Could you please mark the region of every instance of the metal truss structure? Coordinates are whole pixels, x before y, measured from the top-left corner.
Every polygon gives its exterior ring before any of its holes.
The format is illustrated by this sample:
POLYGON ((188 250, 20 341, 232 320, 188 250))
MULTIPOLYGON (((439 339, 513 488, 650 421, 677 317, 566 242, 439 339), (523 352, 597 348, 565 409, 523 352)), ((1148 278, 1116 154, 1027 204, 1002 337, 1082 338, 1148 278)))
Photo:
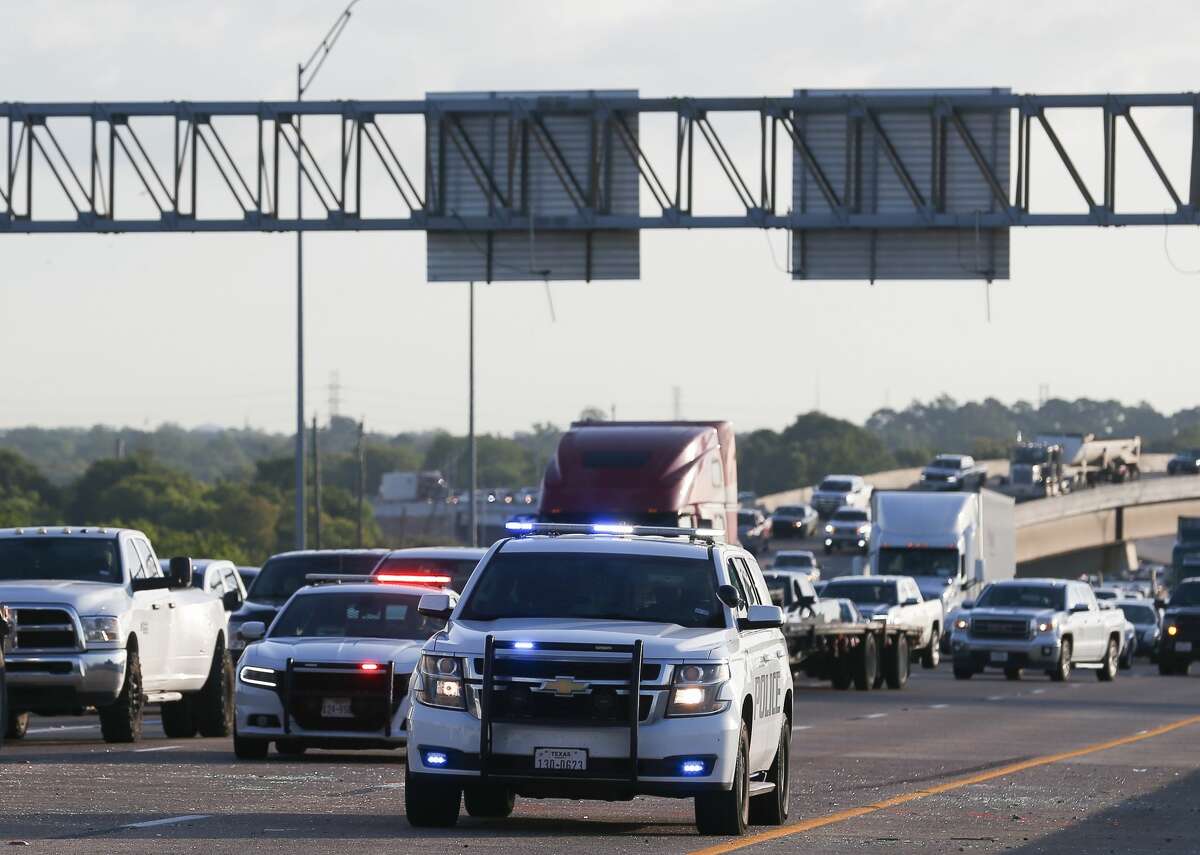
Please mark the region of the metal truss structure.
POLYGON ((0 103, 0 144, 5 151, 0 179, 0 233, 419 230, 476 233, 717 228, 772 228, 798 230, 994 229, 1015 226, 1200 224, 1200 98, 1199 94, 1033 95, 953 90, 946 92, 797 93, 787 98, 652 98, 605 94, 461 96, 402 101, 75 103, 0 103), (1123 211, 1116 198, 1117 128, 1124 123, 1174 205, 1164 213, 1123 211), (1191 173, 1186 187, 1173 183, 1134 115, 1146 108, 1177 108, 1191 115, 1192 131, 1186 154, 1191 173), (1084 110, 1100 118, 1103 186, 1089 186, 1047 111, 1084 110), (1084 210, 1030 211, 1036 178, 1047 171, 1032 161, 1033 138, 1042 135, 1077 189, 1084 210), (945 206, 944 189, 946 152, 952 145, 967 150, 990 197, 988 206, 969 212, 945 206), (986 155, 987 144, 962 119, 967 113, 1003 115, 1015 129, 1015 181, 986 155), (904 191, 907 204, 885 210, 863 204, 864 140, 904 191), (533 211, 520 163, 532 153, 550 165, 570 211, 533 211), (927 119, 929 157, 908 157, 878 117, 901 112, 927 119), (757 154, 750 158, 734 156, 711 119, 737 113, 757 124, 757 154), (834 117, 843 134, 844 163, 825 163, 803 132, 806 120, 834 117), (637 213, 611 211, 608 187, 616 160, 638 171, 641 202, 637 213), (444 168, 451 156, 467 167, 485 205, 462 211, 446 194, 444 168), (590 119, 586 165, 564 156, 551 119, 566 116, 590 119), (780 165, 786 157, 825 204, 798 208, 780 188, 780 165), (650 156, 637 122, 653 113, 674 123, 669 156, 650 156), (281 205, 298 158, 307 194, 321 201, 314 215, 299 218, 281 205), (736 200, 727 211, 699 213, 692 208, 701 182, 725 183, 736 200), (470 128, 487 118, 505 138, 506 168, 500 169, 470 128), (338 123, 322 153, 297 128, 301 116, 338 123), (402 156, 389 123, 413 123, 424 154, 402 156), (366 213, 367 202, 383 200, 395 209, 381 216, 366 213), (124 200, 131 192, 145 209, 136 214, 124 200), (719 169, 695 169, 701 157, 714 160, 719 169))

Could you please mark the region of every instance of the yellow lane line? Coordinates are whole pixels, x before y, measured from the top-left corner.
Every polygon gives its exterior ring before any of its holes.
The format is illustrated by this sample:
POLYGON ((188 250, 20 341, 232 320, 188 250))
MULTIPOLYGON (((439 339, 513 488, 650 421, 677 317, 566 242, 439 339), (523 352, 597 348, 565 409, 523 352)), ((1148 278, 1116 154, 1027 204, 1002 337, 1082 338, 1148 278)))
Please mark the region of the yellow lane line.
POLYGON ((1200 716, 1193 716, 1154 729, 1069 751, 1030 759, 1004 766, 985 772, 906 793, 868 805, 851 808, 694 851, 688 855, 721 855, 759 844, 787 837, 895 807, 920 799, 960 789, 1035 768, 1054 764, 1154 738, 1191 725, 1200 724, 1200 716))

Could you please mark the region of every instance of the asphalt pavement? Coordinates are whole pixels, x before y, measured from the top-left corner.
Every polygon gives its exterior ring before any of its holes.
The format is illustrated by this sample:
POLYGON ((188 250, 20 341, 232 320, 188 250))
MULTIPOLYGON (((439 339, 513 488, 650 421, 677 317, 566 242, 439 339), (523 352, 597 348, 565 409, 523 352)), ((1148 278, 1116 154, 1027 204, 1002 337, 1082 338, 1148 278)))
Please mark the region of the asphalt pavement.
POLYGON ((414 831, 403 818, 403 752, 312 752, 298 760, 272 755, 262 762, 237 762, 229 739, 167 740, 152 714, 142 743, 106 746, 93 718, 34 718, 26 740, 6 743, 0 754, 0 844, 13 843, 30 852, 410 852, 418 850, 512 852, 535 847, 542 852, 690 852, 827 853, 895 852, 1148 853, 1200 851, 1200 751, 1200 676, 1161 678, 1153 667, 1141 662, 1110 684, 1099 683, 1093 672, 1079 671, 1064 685, 1038 675, 1013 683, 996 674, 955 682, 947 665, 933 672, 916 669, 906 689, 839 692, 811 681, 797 684, 791 825, 783 829, 756 828, 746 839, 702 838, 694 833, 691 802, 642 797, 626 803, 519 800, 513 818, 503 821, 462 820, 454 831, 414 831))

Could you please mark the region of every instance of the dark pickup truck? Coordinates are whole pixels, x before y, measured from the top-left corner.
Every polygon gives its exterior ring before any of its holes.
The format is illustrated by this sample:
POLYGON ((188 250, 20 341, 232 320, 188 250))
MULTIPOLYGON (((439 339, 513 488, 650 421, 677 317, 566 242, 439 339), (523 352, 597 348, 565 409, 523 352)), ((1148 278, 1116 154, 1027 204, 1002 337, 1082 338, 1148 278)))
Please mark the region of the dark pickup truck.
POLYGON ((958 454, 940 454, 921 471, 919 482, 915 485, 916 489, 930 491, 978 491, 987 485, 987 468, 977 463, 972 456, 958 454))
POLYGON ((9 639, 13 628, 10 611, 7 606, 0 604, 0 745, 2 745, 5 732, 8 722, 6 671, 4 653, 11 643, 9 639))

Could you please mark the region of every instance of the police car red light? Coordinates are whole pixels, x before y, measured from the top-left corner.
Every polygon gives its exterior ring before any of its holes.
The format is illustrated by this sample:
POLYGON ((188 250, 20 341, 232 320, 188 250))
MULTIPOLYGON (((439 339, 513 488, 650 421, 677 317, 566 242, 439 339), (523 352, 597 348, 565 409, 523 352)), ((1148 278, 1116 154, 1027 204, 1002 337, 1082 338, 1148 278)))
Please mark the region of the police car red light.
POLYGON ((448 585, 452 580, 449 575, 426 573, 390 573, 384 572, 375 576, 375 580, 380 583, 403 584, 431 585, 442 586, 448 585))
POLYGON ((377 663, 371 662, 364 662, 360 664, 360 670, 370 672, 378 671, 380 667, 377 663))

